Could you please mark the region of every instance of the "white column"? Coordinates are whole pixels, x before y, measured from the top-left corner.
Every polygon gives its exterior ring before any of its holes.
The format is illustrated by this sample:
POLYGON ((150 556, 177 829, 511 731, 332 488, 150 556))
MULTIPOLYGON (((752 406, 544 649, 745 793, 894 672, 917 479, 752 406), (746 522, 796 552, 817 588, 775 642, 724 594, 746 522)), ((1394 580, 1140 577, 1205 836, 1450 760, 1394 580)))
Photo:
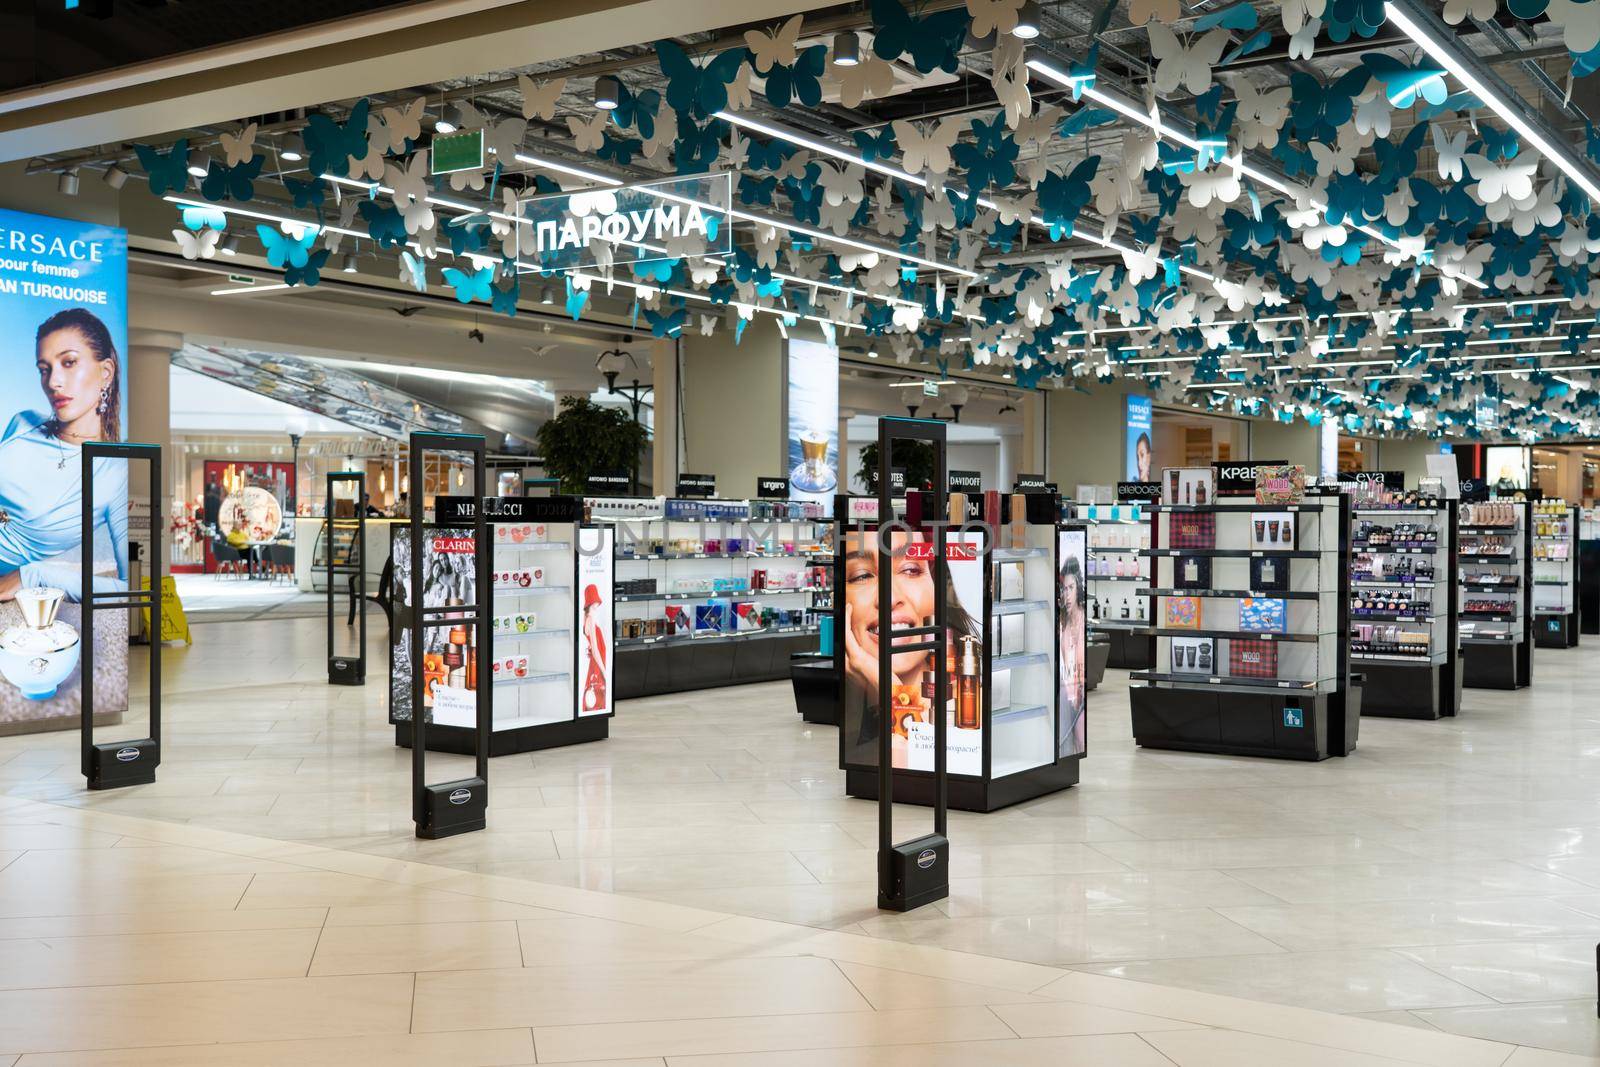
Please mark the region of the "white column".
POLYGON ((679 363, 679 341, 663 339, 652 343, 651 362, 654 408, 654 437, 651 474, 654 493, 670 495, 674 491, 679 467, 681 423, 678 401, 679 363))

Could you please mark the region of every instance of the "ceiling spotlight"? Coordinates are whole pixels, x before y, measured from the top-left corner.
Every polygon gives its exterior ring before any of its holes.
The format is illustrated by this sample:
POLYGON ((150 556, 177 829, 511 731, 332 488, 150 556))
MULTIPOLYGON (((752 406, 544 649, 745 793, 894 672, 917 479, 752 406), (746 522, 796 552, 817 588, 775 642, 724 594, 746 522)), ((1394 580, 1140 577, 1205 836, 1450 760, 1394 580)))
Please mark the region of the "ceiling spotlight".
POLYGON ((1037 0, 1025 0, 1018 14, 1018 21, 1012 32, 1015 37, 1024 40, 1031 40, 1037 38, 1041 31, 1041 17, 1040 6, 1037 0))
POLYGON ((127 172, 115 164, 111 164, 103 173, 102 178, 106 185, 115 190, 119 190, 125 185, 129 176, 127 172))
POLYGON ((879 359, 879 353, 875 347, 870 347, 865 354, 871 359, 879 359))
POLYGON ((70 169, 60 173, 58 180, 58 192, 66 196, 77 196, 79 189, 79 177, 76 169, 70 169))
POLYGON ((550 305, 554 304, 553 287, 549 284, 540 285, 538 300, 541 305, 550 305))
POLYGON ((858 65, 860 61, 860 43, 858 34, 854 31, 848 30, 836 34, 833 40, 833 61, 836 66, 851 67, 858 65))
POLYGON ((240 238, 236 235, 230 235, 224 241, 220 249, 224 255, 233 256, 237 255, 240 247, 240 238))
POLYGON ((208 155, 202 150, 197 148, 190 151, 188 158, 187 170, 189 174, 198 177, 205 177, 208 172, 208 155))
POLYGON ((436 133, 444 135, 455 133, 457 130, 457 125, 442 117, 434 122, 434 129, 436 133))
POLYGON ((611 111, 618 107, 622 87, 620 81, 613 75, 602 75, 596 79, 594 93, 594 105, 597 109, 611 111))
POLYGON ((909 417, 916 418, 920 405, 915 404, 906 405, 909 417))
POLYGON ((303 142, 299 134, 290 134, 282 140, 279 150, 279 155, 282 160, 293 162, 302 161, 305 157, 305 151, 303 142))
POLYGON ((341 272, 346 273, 357 273, 357 268, 356 257, 354 253, 346 253, 342 258, 341 272))

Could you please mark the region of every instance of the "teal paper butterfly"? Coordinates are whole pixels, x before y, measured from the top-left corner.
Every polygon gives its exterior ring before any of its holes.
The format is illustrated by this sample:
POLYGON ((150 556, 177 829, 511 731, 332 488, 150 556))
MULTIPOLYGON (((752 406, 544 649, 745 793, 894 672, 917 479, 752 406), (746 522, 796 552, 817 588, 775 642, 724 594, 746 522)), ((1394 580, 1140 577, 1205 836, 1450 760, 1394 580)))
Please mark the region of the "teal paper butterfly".
POLYGON ((1370 52, 1361 56, 1361 62, 1384 86, 1386 97, 1394 107, 1403 109, 1412 107, 1420 98, 1433 105, 1441 105, 1449 95, 1443 68, 1432 64, 1409 64, 1386 53, 1370 52))
POLYGON ((598 158, 614 162, 622 166, 630 165, 634 156, 642 150, 644 144, 637 138, 628 137, 620 138, 605 132, 603 136, 602 145, 596 154, 598 158))
POLYGON ((182 224, 192 232, 205 228, 224 230, 227 225, 227 215, 222 209, 206 207, 184 207, 181 211, 182 224))
POLYGON ((1092 127, 1114 123, 1117 117, 1109 110, 1091 105, 1078 108, 1074 113, 1063 120, 1057 127, 1059 137, 1066 139, 1074 137, 1092 127))
POLYGON ((369 200, 359 202, 358 210, 367 224, 369 236, 380 248, 399 247, 406 244, 407 236, 403 217, 392 203, 369 200))
POLYGON ((749 52, 743 47, 725 50, 703 66, 698 65, 672 40, 660 40, 655 44, 660 70, 669 80, 665 99, 676 111, 703 118, 725 109, 728 102, 727 85, 735 79, 749 52))
POLYGON ((622 129, 635 128, 640 136, 647 139, 654 137, 655 119, 661 103, 661 94, 654 88, 635 93, 619 82, 619 90, 617 94, 617 106, 612 110, 611 117, 614 124, 622 129))
POLYGON ((302 210, 320 210, 326 199, 326 183, 318 180, 304 181, 293 178, 285 177, 282 182, 292 198, 296 208, 302 210))
POLYGON ((792 65, 773 64, 766 76, 765 94, 769 103, 776 108, 786 108, 793 98, 808 107, 816 107, 821 101, 822 91, 820 80, 826 65, 826 45, 817 44, 803 50, 792 65))
POLYGON ((1340 127, 1351 121, 1354 111, 1354 99, 1369 84, 1371 73, 1366 66, 1354 68, 1327 85, 1305 72, 1295 71, 1290 74, 1291 97, 1290 130, 1302 141, 1320 141, 1331 144, 1336 138, 1340 127))
POLYGON ((868 162, 892 159, 898 154, 898 149, 891 126, 886 124, 878 129, 875 133, 870 131, 855 131, 852 135, 858 150, 868 162))
POLYGON ((330 252, 326 247, 305 257, 305 264, 297 266, 292 265, 285 271, 283 276, 286 283, 292 287, 299 285, 314 286, 320 283, 320 271, 330 257, 330 252))
POLYGON ((1232 49, 1224 55, 1219 65, 1225 67, 1242 58, 1266 48, 1273 41, 1272 32, 1263 29, 1257 31, 1232 49))
POLYGON ((256 231, 265 249, 268 263, 275 268, 304 268, 308 262, 309 251, 318 234, 318 227, 306 226, 298 238, 290 237, 279 230, 264 224, 257 224, 256 231))
POLYGON ((356 103, 346 121, 341 125, 324 114, 316 113, 309 116, 302 138, 308 151, 307 168, 314 177, 329 175, 340 177, 348 176, 350 157, 362 157, 367 154, 369 101, 364 97, 356 103))
POLYGON ((153 196, 162 197, 168 192, 183 192, 188 182, 187 164, 188 154, 187 138, 177 141, 165 155, 141 143, 134 148, 141 164, 147 172, 149 188, 153 196))
POLYGON ((1513 130, 1508 129, 1503 131, 1485 123, 1480 125, 1478 130, 1484 146, 1484 155, 1493 160, 1507 161, 1516 157, 1520 148, 1520 140, 1518 134, 1513 130))
POLYGON ((740 174, 737 191, 740 202, 748 206, 756 204, 770 206, 773 202, 773 196, 777 186, 777 177, 770 175, 764 178, 754 178, 747 174, 740 174))
POLYGON ((650 325, 653 337, 675 337, 680 335, 687 317, 687 308, 680 308, 668 316, 649 309, 644 309, 643 313, 650 325))
POLYGON ((492 285, 495 273, 494 267, 484 267, 470 273, 454 267, 447 267, 442 272, 444 280, 455 289, 456 299, 463 304, 479 300, 487 303, 493 300, 492 285))
POLYGON ((676 265, 681 261, 675 259, 661 259, 634 263, 632 268, 635 277, 642 279, 664 283, 670 280, 676 265))
POLYGON ((899 0, 871 0, 870 7, 874 31, 873 51, 882 59, 893 62, 909 51, 913 65, 920 73, 928 74, 938 68, 955 75, 960 68, 959 55, 972 19, 963 8, 953 8, 920 18, 913 17, 899 0))
POLYGON ((259 177, 265 161, 265 156, 255 155, 246 162, 230 167, 214 159, 209 162, 208 173, 201 183, 201 193, 208 200, 214 201, 233 200, 239 202, 248 202, 254 198, 254 180, 259 177))
POLYGON ((566 311, 574 321, 580 320, 589 299, 589 291, 573 289, 569 279, 568 284, 568 292, 565 304, 566 311))
POLYGON ((492 291, 491 303, 493 311, 513 317, 517 314, 517 307, 520 294, 520 279, 513 273, 508 279, 505 286, 493 286, 492 291))
POLYGON ((1193 26, 1193 32, 1200 33, 1219 27, 1237 31, 1248 31, 1256 29, 1258 22, 1257 12, 1251 3, 1243 2, 1210 12, 1197 19, 1193 26))

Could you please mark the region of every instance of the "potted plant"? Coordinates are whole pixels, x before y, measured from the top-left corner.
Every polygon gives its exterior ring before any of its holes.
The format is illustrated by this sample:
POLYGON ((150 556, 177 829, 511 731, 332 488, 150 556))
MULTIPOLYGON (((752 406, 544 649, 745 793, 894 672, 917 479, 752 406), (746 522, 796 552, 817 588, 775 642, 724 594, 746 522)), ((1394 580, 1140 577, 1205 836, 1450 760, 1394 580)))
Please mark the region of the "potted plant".
POLYGON ((647 430, 622 410, 595 404, 585 396, 572 395, 561 399, 559 412, 538 429, 536 439, 547 475, 559 479, 562 493, 584 495, 590 473, 622 470, 632 472, 636 484, 639 457, 648 439, 647 430))
MULTIPOLYGON (((902 440, 896 442, 892 458, 892 468, 904 468, 907 489, 930 489, 935 473, 935 453, 933 447, 925 442, 902 440)), ((862 447, 856 479, 869 492, 874 492, 879 460, 879 450, 876 441, 862 447)))

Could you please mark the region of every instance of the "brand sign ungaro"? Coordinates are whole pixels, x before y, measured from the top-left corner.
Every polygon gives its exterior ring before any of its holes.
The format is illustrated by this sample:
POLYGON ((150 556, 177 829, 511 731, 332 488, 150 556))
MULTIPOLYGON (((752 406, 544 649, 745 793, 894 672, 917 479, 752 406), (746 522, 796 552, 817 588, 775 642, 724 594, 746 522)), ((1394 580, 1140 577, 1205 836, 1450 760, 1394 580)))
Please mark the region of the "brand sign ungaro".
POLYGON ((621 264, 732 253, 731 213, 732 176, 727 172, 662 180, 612 188, 531 198, 520 202, 519 256, 535 261, 545 270, 569 270, 609 260, 621 264))

